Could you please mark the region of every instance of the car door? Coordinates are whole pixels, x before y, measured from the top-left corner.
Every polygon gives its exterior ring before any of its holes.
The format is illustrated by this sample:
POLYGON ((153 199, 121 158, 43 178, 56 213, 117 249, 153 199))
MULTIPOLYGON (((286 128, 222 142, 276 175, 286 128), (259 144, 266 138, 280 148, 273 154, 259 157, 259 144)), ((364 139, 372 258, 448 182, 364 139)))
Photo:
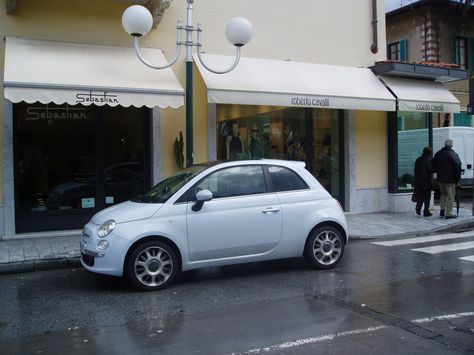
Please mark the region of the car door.
POLYGON ((187 222, 189 253, 191 261, 199 261, 235 257, 265 253, 276 247, 280 240, 282 223, 282 216, 279 202, 277 196, 273 193, 268 192, 263 169, 261 165, 245 165, 228 167, 212 172, 193 187, 189 193, 190 199, 187 208, 187 222), (207 189, 213 193, 213 199, 205 202, 198 211, 193 211, 192 207, 195 203, 195 193, 202 189, 207 189))

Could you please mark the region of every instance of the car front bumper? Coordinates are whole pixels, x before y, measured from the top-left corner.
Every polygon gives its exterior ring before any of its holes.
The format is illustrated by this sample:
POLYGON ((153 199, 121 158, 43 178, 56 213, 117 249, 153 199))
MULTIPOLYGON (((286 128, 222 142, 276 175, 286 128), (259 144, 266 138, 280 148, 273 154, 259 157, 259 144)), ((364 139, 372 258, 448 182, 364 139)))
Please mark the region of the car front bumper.
POLYGON ((89 222, 85 227, 83 233, 83 237, 80 242, 81 262, 82 266, 87 270, 91 272, 115 276, 122 276, 123 274, 125 256, 129 245, 128 240, 120 236, 116 231, 118 226, 117 225, 116 230, 104 238, 98 238, 97 233, 99 226, 89 222), (98 242, 102 240, 106 240, 109 242, 109 246, 104 250, 99 250, 97 247, 98 242))

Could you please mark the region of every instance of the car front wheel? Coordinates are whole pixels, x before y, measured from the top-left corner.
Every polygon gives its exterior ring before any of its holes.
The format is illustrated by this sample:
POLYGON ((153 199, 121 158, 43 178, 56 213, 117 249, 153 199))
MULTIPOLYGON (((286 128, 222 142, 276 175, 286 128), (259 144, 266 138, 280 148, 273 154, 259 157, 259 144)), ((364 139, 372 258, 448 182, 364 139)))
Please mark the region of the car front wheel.
POLYGON ((158 241, 149 241, 135 247, 127 260, 127 276, 134 285, 143 290, 157 290, 165 288, 172 283, 178 273, 178 260, 176 254, 172 248, 165 243, 158 241))
POLYGON ((337 265, 343 256, 344 250, 344 238, 341 232, 337 228, 330 226, 322 226, 313 230, 307 242, 305 250, 305 257, 313 266, 319 269, 328 269, 337 265))

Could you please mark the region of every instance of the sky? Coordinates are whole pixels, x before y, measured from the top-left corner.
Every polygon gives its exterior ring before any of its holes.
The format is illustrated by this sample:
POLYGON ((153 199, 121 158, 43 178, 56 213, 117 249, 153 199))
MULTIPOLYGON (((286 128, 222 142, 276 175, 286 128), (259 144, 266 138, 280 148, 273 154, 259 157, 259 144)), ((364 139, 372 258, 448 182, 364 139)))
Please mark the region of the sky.
MULTIPOLYGON (((401 7, 404 6, 405 6, 416 1, 417 0, 385 0, 385 11, 388 12, 401 7)), ((471 0, 471 4, 473 4, 474 6, 474 1, 472 0, 471 0)), ((455 0, 459 2, 461 0, 455 0)))
POLYGON ((415 1, 416 0, 385 0, 385 8, 386 12, 388 12, 398 8, 402 6, 405 6, 415 1))

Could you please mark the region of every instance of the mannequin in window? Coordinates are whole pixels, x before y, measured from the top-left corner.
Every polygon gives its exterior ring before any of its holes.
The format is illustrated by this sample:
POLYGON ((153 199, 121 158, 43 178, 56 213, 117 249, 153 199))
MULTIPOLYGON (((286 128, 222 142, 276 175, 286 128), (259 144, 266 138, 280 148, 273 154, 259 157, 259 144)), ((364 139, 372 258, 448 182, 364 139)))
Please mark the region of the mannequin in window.
POLYGON ((231 135, 227 136, 226 143, 226 155, 227 159, 237 159, 239 154, 243 153, 243 144, 239 136, 239 127, 238 123, 232 123, 231 135))
POLYGON ((249 154, 251 158, 263 158, 263 153, 262 144, 259 138, 258 139, 258 134, 259 130, 256 124, 252 125, 251 130, 249 142, 249 154))

